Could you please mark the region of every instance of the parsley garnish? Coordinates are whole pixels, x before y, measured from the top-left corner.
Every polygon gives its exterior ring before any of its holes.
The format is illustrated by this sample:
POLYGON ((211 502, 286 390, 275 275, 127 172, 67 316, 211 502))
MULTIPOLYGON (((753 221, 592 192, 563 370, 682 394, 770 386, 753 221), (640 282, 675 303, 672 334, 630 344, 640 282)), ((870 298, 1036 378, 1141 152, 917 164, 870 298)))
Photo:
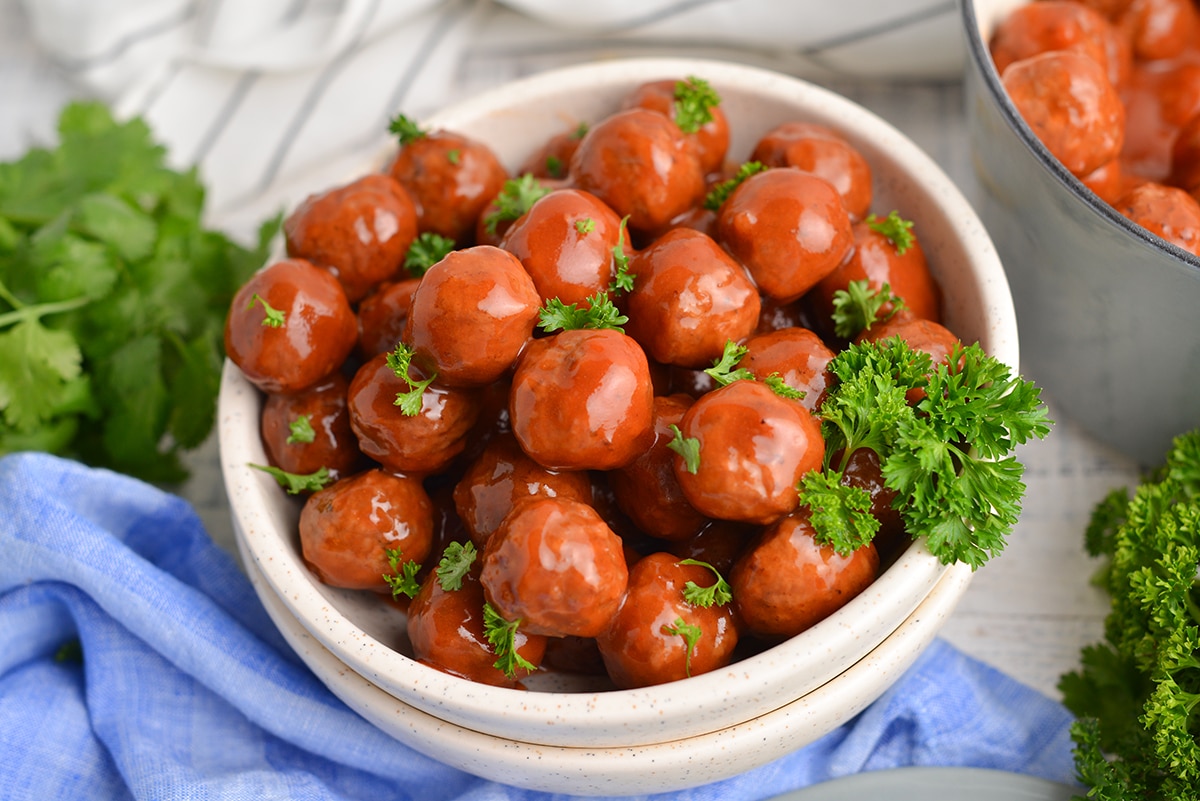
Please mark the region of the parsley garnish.
POLYGON ((565 304, 557 298, 549 298, 540 310, 538 326, 545 332, 550 333, 560 330, 597 329, 609 328, 619 331, 623 331, 622 327, 629 319, 622 315, 606 293, 599 292, 587 298, 588 308, 582 308, 577 304, 565 304))
POLYGON ((316 492, 322 489, 333 480, 328 468, 322 467, 310 474, 293 474, 273 466, 248 463, 250 467, 268 473, 290 494, 295 495, 304 492, 316 492))
POLYGON ((460 163, 461 153, 460 149, 452 149, 446 152, 447 160, 451 165, 457 166, 460 163))
POLYGON ((698 641, 702 634, 700 627, 686 623, 680 616, 670 625, 663 624, 662 631, 668 635, 679 636, 683 638, 686 644, 685 661, 685 671, 687 676, 691 677, 690 661, 698 641))
MULTIPOLYGON (((878 453, 885 484, 898 494, 896 502, 911 536, 924 538, 930 550, 944 563, 962 561, 974 569, 1001 550, 1019 514, 1024 489, 1022 465, 1011 455, 1014 446, 1049 433, 1049 421, 1035 385, 1010 374, 1009 367, 984 353, 977 344, 956 347, 947 361, 934 366, 928 354, 910 349, 901 339, 895 338, 876 343, 856 343, 837 355, 827 367, 838 379, 821 408, 828 471, 833 454, 842 453, 841 470, 852 452, 864 446, 878 453), (914 408, 907 403, 906 392, 915 388, 923 390, 924 397, 914 408)), ((837 536, 814 518, 814 528, 832 540, 837 536)), ((849 499, 842 506, 856 516, 861 502, 849 499)), ((831 502, 823 497, 820 504, 830 508, 831 502)), ((827 485, 821 492, 837 490, 827 485)))
POLYGON ((391 120, 388 128, 389 132, 397 136, 401 146, 407 145, 418 139, 424 138, 427 134, 417 123, 403 114, 399 114, 391 120))
POLYGON ((674 435, 672 440, 666 446, 683 458, 685 467, 688 473, 695 475, 700 465, 699 440, 695 438, 684 437, 681 430, 673 423, 670 427, 674 435))
POLYGON ((435 264, 439 262, 455 249, 455 241, 431 231, 421 233, 411 244, 405 256, 403 265, 406 271, 415 278, 420 278, 435 264))
POLYGON ((254 293, 246 308, 252 309, 256 302, 260 304, 264 310, 265 314, 262 325, 266 327, 279 328, 285 324, 285 312, 273 307, 258 293, 254 293))
POLYGON ((386 363, 396 376, 404 380, 410 388, 408 392, 397 393, 394 404, 399 407, 405 416, 414 416, 420 413, 423 407, 423 396, 425 391, 436 378, 436 372, 425 380, 414 381, 409 374, 411 367, 412 349, 403 343, 398 343, 395 349, 386 356, 386 363))
POLYGON ((880 521, 870 513, 871 495, 864 489, 843 484, 843 474, 835 470, 818 471, 814 470, 807 473, 802 479, 798 488, 801 504, 809 508, 815 534, 814 539, 818 544, 829 545, 840 555, 844 556, 871 542, 879 530, 880 521))
POLYGON ((305 444, 312 443, 315 439, 315 432, 311 424, 311 415, 301 415, 289 423, 289 435, 286 440, 286 444, 305 444))
POLYGON ((485 602, 483 609, 485 634, 494 652, 498 657, 493 666, 512 679, 516 677, 517 670, 534 671, 536 667, 518 653, 516 646, 516 634, 520 621, 506 622, 490 604, 485 602))
POLYGON ((892 243, 898 256, 903 255, 915 241, 915 237, 912 232, 913 222, 901 218, 897 211, 893 210, 885 218, 880 218, 871 213, 865 220, 866 225, 875 231, 887 237, 892 243))
POLYGON ((527 172, 518 178, 506 180, 495 201, 496 209, 484 217, 485 230, 490 234, 495 235, 500 222, 517 220, 530 209, 537 200, 549 193, 548 189, 541 184, 533 174, 527 172))
POLYGON ((461 588, 463 578, 470 570, 477 556, 477 552, 473 543, 469 541, 465 543, 451 542, 445 549, 436 571, 439 582, 444 591, 453 591, 461 588))
POLYGON ((708 562, 689 558, 681 560, 679 564, 705 567, 715 575, 716 581, 708 587, 701 587, 692 581, 686 582, 683 594, 686 601, 694 605, 707 608, 716 605, 726 605, 732 600, 732 590, 730 586, 717 569, 708 562))
POLYGON ((713 211, 717 211, 733 191, 750 176, 768 170, 767 166, 757 161, 751 161, 741 165, 734 177, 718 183, 706 196, 704 202, 704 208, 713 211))
POLYGON ((383 574, 383 578, 391 590, 393 598, 398 598, 402 594, 411 599, 416 596, 420 589, 420 585, 416 577, 422 565, 414 560, 403 560, 403 554, 401 549, 387 548, 385 552, 391 572, 383 574))
POLYGON ((575 140, 580 140, 589 132, 589 126, 587 122, 580 121, 569 137, 575 140))
POLYGON ((724 346, 722 356, 713 361, 713 366, 704 370, 719 386, 725 386, 739 380, 754 380, 754 376, 747 368, 737 368, 738 364, 748 351, 746 347, 728 339, 724 346))
POLYGON ((625 251, 625 239, 627 232, 628 214, 621 219, 618 231, 618 240, 611 250, 615 267, 614 277, 608 288, 610 293, 631 292, 634 285, 634 276, 628 272, 629 258, 625 251))
POLYGON ((674 116, 677 126, 685 133, 694 133, 713 119, 711 109, 721 103, 720 97, 707 81, 694 76, 688 76, 687 78, 676 82, 674 89, 674 116))
POLYGON ((867 279, 849 281, 846 289, 836 290, 833 295, 833 308, 832 319, 835 325, 835 335, 844 338, 850 338, 865 330, 869 330, 876 323, 886 322, 906 306, 903 300, 891 292, 890 284, 884 283, 880 288, 871 288, 867 279), (879 314, 880 309, 887 304, 891 304, 891 310, 881 318, 879 314))
POLYGON ((595 228, 595 222, 593 218, 587 217, 575 221, 574 226, 577 232, 582 236, 584 236, 592 232, 595 228))
POLYGON ((553 178, 561 178, 565 175, 566 169, 562 159, 552 154, 546 157, 545 162, 545 168, 548 175, 553 178))

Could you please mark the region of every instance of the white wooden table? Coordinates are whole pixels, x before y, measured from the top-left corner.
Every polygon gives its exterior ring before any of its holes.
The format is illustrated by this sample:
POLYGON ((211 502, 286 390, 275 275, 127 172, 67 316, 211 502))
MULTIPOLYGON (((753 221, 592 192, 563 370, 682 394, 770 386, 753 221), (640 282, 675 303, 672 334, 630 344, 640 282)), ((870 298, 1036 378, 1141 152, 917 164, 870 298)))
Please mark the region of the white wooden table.
MULTIPOLYGON (((1114 487, 1129 485, 1137 479, 1136 466, 1089 438, 1053 407, 1053 398, 1048 398, 1057 425, 1049 439, 1022 448, 1028 488, 1024 515, 1004 554, 981 570, 942 633, 951 643, 1054 698, 1059 675, 1077 666, 1080 648, 1100 638, 1107 601, 1088 581, 1097 566, 1082 551, 1083 532, 1093 505, 1114 487)), ((30 43, 26 20, 16 0, 0 0, 0 160, 14 159, 32 143, 50 142, 59 106, 78 93, 30 43)), ((902 130, 935 158, 971 199, 978 195, 966 140, 961 90, 956 83, 887 85, 857 82, 831 84, 832 88, 869 107, 902 130)), ((234 550, 228 506, 218 470, 215 438, 190 458, 194 477, 179 491, 197 507, 215 541, 234 550)))

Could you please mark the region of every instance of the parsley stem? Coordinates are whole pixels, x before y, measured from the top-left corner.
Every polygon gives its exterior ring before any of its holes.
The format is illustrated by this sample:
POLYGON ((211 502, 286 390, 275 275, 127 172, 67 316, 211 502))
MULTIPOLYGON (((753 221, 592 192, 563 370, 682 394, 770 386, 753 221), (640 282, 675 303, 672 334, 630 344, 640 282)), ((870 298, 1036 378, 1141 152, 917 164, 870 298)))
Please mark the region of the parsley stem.
POLYGON ((0 315, 0 328, 15 324, 26 320, 37 319, 50 314, 65 312, 84 306, 91 302, 91 298, 84 296, 69 300, 59 301, 25 306, 17 303, 14 310, 0 315))

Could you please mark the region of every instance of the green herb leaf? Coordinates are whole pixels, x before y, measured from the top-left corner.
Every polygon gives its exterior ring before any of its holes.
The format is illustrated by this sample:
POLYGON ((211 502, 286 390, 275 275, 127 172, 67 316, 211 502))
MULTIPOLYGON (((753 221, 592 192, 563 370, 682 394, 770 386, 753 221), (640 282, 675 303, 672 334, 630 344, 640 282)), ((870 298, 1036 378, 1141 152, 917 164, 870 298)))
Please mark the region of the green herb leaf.
POLYGON ((406 253, 403 265, 406 271, 412 276, 416 278, 422 277, 432 266, 440 261, 455 249, 455 241, 431 231, 426 231, 418 235, 414 240, 406 253))
POLYGON ((719 386, 725 386, 738 380, 754 380, 754 376, 748 369, 736 367, 748 351, 747 347, 738 344, 732 340, 727 340, 724 346, 722 356, 714 361, 712 367, 704 370, 719 386))
POLYGON ((386 356, 386 363, 396 376, 404 380, 410 388, 408 392, 397 393, 394 404, 400 408, 402 413, 407 416, 415 416, 422 411, 424 402, 423 397, 426 390, 436 378, 436 373, 423 380, 415 380, 410 377, 412 349, 403 343, 398 343, 395 349, 386 356))
POLYGON ((581 236, 585 236, 590 233, 595 229, 595 221, 591 217, 576 220, 574 226, 576 230, 581 236))
POLYGON ((686 643, 685 662, 685 672, 687 676, 691 676, 690 662, 702 633, 701 627, 686 623, 681 617, 677 617, 671 625, 662 625, 662 631, 669 635, 682 637, 686 643))
POLYGON ((262 324, 263 326, 277 328, 282 327, 285 323, 285 313, 273 307, 263 298, 258 293, 254 293, 246 308, 249 309, 253 307, 256 302, 263 307, 265 314, 262 324))
POLYGON ((703 204, 704 208, 713 211, 717 211, 733 191, 750 176, 768 170, 767 166, 757 161, 751 161, 741 165, 734 177, 718 183, 706 196, 703 204))
POLYGON ((552 154, 546 156, 545 163, 545 168, 548 175, 553 178, 561 178, 565 176, 566 172, 566 166, 558 156, 552 154))
POLYGON ((866 225, 875 231, 887 237, 892 243, 897 255, 904 255, 915 241, 915 236, 912 232, 913 222, 901 218, 898 212, 893 210, 885 218, 880 218, 871 213, 865 220, 866 225))
POLYGON ((701 587, 692 581, 686 582, 683 594, 686 601, 694 605, 707 608, 716 605, 724 605, 732 602, 732 590, 730 586, 718 570, 708 562, 689 558, 681 560, 678 564, 703 566, 714 574, 716 581, 708 587, 701 587))
POLYGON ((388 548, 385 552, 391 572, 383 574, 383 578, 388 585, 392 592, 392 597, 397 600, 402 594, 411 599, 415 597, 421 588, 417 577, 422 565, 414 560, 404 560, 402 550, 398 549, 388 548))
POLYGON ((289 423, 289 435, 286 440, 286 444, 307 444, 312 443, 315 439, 315 432, 311 424, 311 415, 300 415, 289 423))
POLYGON ((849 339, 879 323, 888 321, 898 312, 906 307, 904 300, 893 294, 888 283, 884 283, 881 287, 871 288, 868 279, 850 281, 845 289, 836 290, 833 295, 833 308, 832 319, 835 325, 835 334, 840 337, 849 339), (880 316, 880 311, 884 306, 890 304, 890 310, 884 315, 880 316))
POLYGON ((276 479, 277 483, 286 490, 288 494, 299 494, 305 492, 316 492, 322 489, 333 480, 327 468, 323 467, 310 474, 294 474, 272 466, 249 463, 248 466, 267 473, 276 479))
POLYGON ((607 328, 621 331, 628 318, 622 315, 606 293, 600 291, 587 299, 588 305, 585 309, 576 304, 564 304, 557 298, 548 299, 539 311, 539 328, 548 333, 560 330, 599 329, 607 328))
POLYGON ((873 540, 880 526, 879 520, 870 513, 871 497, 866 490, 843 483, 843 474, 837 471, 814 471, 805 474, 797 488, 801 505, 809 507, 815 533, 814 539, 818 544, 831 546, 839 555, 846 556, 873 540))
POLYGON ((446 591, 453 591, 461 588, 463 578, 467 575, 476 559, 477 552, 473 543, 469 541, 465 543, 451 542, 445 549, 436 572, 442 589, 446 591))
POLYGON ((670 427, 674 435, 673 439, 666 446, 679 455, 684 461, 684 469, 691 474, 696 474, 700 466, 699 439, 684 437, 681 430, 673 423, 670 427))
POLYGON ((515 221, 528 212, 535 202, 551 191, 543 186, 533 174, 527 173, 517 178, 506 181, 496 199, 496 209, 483 218, 485 230, 493 236, 497 233, 499 223, 503 221, 515 221))
POLYGON ((615 271, 614 277, 608 288, 610 293, 615 294, 632 291, 634 284, 634 276, 628 272, 630 258, 625 252, 625 240, 627 233, 628 214, 621 219, 618 231, 618 240, 612 249, 615 271))
POLYGON ((712 121, 713 117, 711 109, 721 103, 720 97, 707 81, 694 76, 688 76, 687 78, 676 82, 674 90, 674 118, 677 125, 684 133, 695 133, 704 125, 712 121))
POLYGON ((446 152, 447 160, 451 165, 457 166, 460 162, 461 156, 461 150, 457 149, 452 149, 446 152))
POLYGON ((497 658, 493 666, 510 679, 515 678, 518 670, 533 672, 537 667, 519 654, 516 645, 516 635, 520 622, 519 620, 510 622, 503 619, 490 603, 484 603, 484 616, 485 634, 497 658))
POLYGON ((396 135, 401 146, 407 145, 426 136, 427 132, 423 129, 413 120, 403 114, 399 114, 390 121, 388 129, 390 133, 396 135))

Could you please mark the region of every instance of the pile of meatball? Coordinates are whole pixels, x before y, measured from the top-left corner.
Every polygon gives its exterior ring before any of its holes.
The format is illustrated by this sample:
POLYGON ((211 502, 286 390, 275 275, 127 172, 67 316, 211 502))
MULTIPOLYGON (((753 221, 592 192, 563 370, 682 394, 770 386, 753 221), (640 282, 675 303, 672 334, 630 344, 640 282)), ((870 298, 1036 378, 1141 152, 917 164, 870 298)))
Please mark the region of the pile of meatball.
POLYGON ((939 321, 940 298, 919 241, 919 221, 901 237, 878 222, 893 210, 872 210, 871 165, 837 130, 800 120, 762 131, 751 153, 729 154, 729 123, 718 101, 683 125, 688 91, 712 88, 696 77, 679 77, 637 86, 610 115, 553 134, 512 173, 483 142, 443 129, 406 136, 384 169, 307 198, 284 222, 287 257, 260 270, 233 299, 225 333, 227 355, 265 395, 260 432, 271 467, 290 475, 321 475, 326 486, 303 491, 298 538, 306 565, 327 585, 370 592, 402 607, 412 657, 439 670, 491 685, 521 687, 532 671, 557 670, 606 677, 619 689, 659 684, 711 671, 798 634, 831 614, 868 586, 909 542, 871 450, 855 451, 845 479, 868 490, 881 527, 873 542, 845 556, 817 541, 796 486, 827 463, 819 410, 834 381, 826 365, 851 339, 899 336, 941 361, 958 341, 939 321), (883 319, 860 334, 834 330, 834 300, 852 281, 891 291, 883 319), (616 311, 617 326, 544 325, 547 308, 570 309, 584 317, 606 305, 616 311), (418 276, 404 268, 413 251, 439 239, 454 246, 418 276), (735 345, 740 378, 722 383, 709 372, 735 345), (405 565, 416 595, 395 592, 405 565), (446 580, 444 562, 470 552, 446 580), (513 196, 537 190, 513 211, 513 196))
POLYGON ((1200 255, 1200 27, 1200 14, 1192 0, 1042 0, 1019 7, 999 22, 988 46, 1004 87, 1018 112, 1054 157, 1098 197, 1147 230, 1189 252, 1200 255))

